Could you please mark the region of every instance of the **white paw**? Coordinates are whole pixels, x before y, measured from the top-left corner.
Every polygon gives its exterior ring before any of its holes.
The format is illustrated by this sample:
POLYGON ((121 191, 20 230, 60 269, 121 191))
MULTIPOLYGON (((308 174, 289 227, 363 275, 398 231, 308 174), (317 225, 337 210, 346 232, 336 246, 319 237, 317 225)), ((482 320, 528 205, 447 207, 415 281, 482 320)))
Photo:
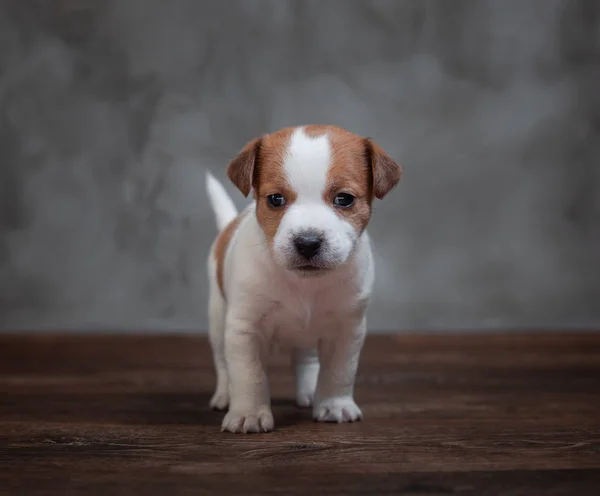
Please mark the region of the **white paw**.
POLYGON ((247 411, 229 411, 223 419, 221 431, 228 431, 234 433, 255 433, 272 431, 274 427, 274 420, 271 410, 267 405, 256 409, 252 409, 247 411))
POLYGON ((298 406, 302 408, 307 408, 311 406, 312 406, 314 393, 310 392, 299 391, 296 395, 296 401, 298 406))
POLYGON ((227 391, 223 391, 217 390, 212 397, 209 403, 210 408, 214 410, 226 410, 229 404, 229 396, 227 391))
POLYGON ((326 398, 313 407, 313 418, 318 421, 325 422, 335 422, 339 423, 346 422, 354 422, 362 419, 362 412, 351 397, 335 397, 331 398, 326 398))

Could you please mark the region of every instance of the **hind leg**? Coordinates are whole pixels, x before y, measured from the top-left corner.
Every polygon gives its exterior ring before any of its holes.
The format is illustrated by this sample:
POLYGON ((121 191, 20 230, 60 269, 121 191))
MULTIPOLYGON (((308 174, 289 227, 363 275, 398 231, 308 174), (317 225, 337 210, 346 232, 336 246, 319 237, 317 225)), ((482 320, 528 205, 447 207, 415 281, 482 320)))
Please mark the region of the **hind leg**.
POLYGON ((298 406, 303 407, 308 407, 312 406, 315 391, 319 372, 319 359, 316 349, 294 349, 292 357, 292 361, 295 373, 296 385, 296 401, 298 406))
POLYGON ((228 373, 225 358, 224 344, 226 303, 213 276, 214 272, 211 272, 211 279, 208 311, 209 325, 209 338, 213 354, 213 359, 216 375, 216 386, 215 391, 209 403, 212 409, 220 410, 224 410, 229 406, 228 373))

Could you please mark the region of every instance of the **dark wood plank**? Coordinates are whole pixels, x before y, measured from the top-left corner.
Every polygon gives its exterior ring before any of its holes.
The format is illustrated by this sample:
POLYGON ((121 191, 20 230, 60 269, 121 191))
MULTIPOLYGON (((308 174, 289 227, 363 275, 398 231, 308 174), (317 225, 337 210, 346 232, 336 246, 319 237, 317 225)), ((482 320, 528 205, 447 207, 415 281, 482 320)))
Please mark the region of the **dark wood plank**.
POLYGON ((600 334, 543 334, 463 335, 369 337, 362 356, 356 396, 366 416, 363 422, 346 425, 319 424, 311 421, 309 411, 296 408, 288 358, 275 354, 270 371, 276 427, 275 433, 247 436, 219 433, 222 414, 207 409, 214 378, 209 348, 204 338, 186 336, 38 335, 0 336, 0 494, 94 495, 99 494, 298 494, 310 492, 337 494, 471 494, 476 495, 597 494, 600 483, 600 334))

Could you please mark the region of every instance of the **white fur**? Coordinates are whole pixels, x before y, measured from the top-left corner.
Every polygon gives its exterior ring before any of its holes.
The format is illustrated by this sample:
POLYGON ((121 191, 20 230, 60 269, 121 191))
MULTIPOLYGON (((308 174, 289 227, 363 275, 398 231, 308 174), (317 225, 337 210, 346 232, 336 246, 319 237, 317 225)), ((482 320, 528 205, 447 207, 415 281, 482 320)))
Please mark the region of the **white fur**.
MULTIPOLYGON (((321 199, 330 160, 330 148, 327 138, 309 138, 300 130, 293 135, 285 160, 286 173, 298 195, 297 200, 284 215, 275 239, 275 259, 271 254, 252 205, 247 210, 226 252, 224 270, 224 300, 216 280, 216 266, 212 249, 208 264, 210 285, 209 328, 217 375, 217 386, 210 405, 223 410, 228 404, 229 410, 223 420, 222 429, 233 432, 266 432, 275 428, 265 370, 270 348, 274 344, 290 349, 296 374, 296 398, 300 406, 312 406, 314 418, 320 421, 346 422, 358 420, 363 415, 354 400, 354 383, 360 353, 366 332, 366 312, 374 277, 374 268, 369 238, 366 232, 359 236, 349 224, 341 219, 321 199), (327 254, 319 263, 336 268, 313 277, 305 277, 288 268, 290 259, 289 236, 298 229, 315 227, 322 230, 327 240, 327 254)), ((212 202, 218 219, 231 200, 223 198, 224 189, 213 186, 216 179, 209 177, 212 202)))
POLYGON ((215 214, 217 226, 220 231, 224 229, 238 214, 237 208, 223 186, 211 173, 207 171, 206 176, 206 189, 215 214))

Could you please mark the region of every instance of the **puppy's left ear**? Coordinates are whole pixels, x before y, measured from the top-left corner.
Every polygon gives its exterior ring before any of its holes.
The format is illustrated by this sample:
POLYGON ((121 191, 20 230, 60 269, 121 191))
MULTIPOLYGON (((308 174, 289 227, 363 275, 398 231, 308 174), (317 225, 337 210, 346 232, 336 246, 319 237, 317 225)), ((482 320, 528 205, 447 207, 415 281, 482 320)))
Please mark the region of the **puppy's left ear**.
POLYGON ((248 195, 253 185, 253 179, 259 152, 262 141, 262 138, 255 138, 247 143, 233 160, 227 165, 227 176, 246 198, 248 195))
POLYGON ((401 166, 395 161, 374 142, 369 138, 365 138, 365 145, 367 154, 367 158, 373 175, 373 192, 375 197, 382 200, 397 184, 400 180, 403 172, 401 166))

